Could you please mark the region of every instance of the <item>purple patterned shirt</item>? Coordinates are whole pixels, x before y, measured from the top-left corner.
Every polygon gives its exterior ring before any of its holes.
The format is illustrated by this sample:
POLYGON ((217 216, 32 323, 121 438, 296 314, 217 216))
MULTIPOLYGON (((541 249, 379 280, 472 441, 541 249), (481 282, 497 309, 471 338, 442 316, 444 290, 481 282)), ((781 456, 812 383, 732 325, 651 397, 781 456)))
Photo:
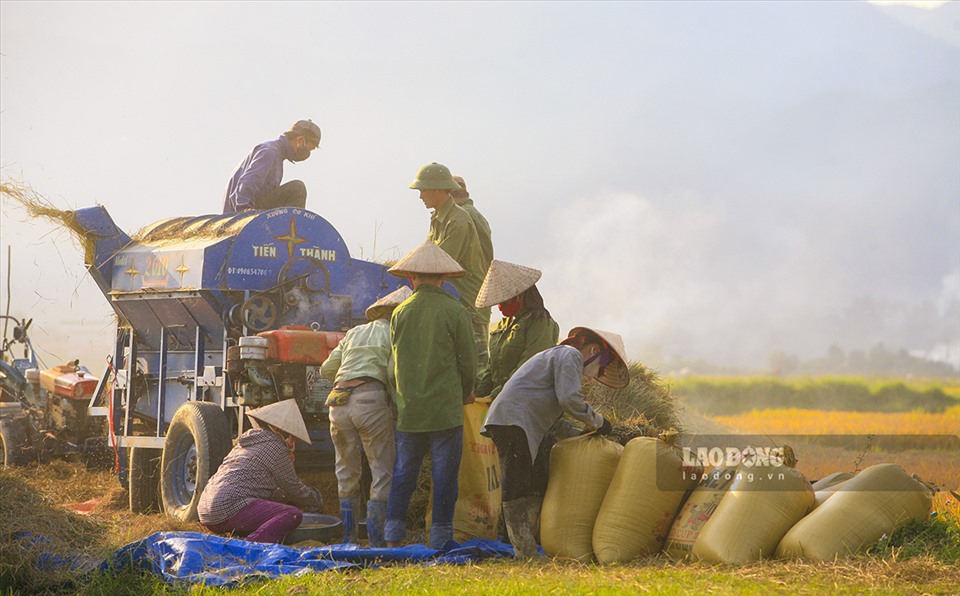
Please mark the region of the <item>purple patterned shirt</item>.
POLYGON ((238 513, 253 500, 260 499, 289 502, 307 510, 321 511, 322 507, 322 497, 316 489, 306 486, 297 476, 285 442, 280 436, 271 431, 263 429, 251 429, 243 434, 203 490, 198 506, 199 521, 206 525, 218 524, 227 521, 238 513))

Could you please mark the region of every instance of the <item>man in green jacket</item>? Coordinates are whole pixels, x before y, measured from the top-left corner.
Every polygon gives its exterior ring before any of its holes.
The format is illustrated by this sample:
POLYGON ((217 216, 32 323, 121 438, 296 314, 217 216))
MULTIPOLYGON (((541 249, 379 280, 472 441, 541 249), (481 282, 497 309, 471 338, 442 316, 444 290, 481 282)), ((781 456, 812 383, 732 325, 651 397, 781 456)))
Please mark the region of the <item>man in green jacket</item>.
POLYGON ((449 280, 460 295, 460 301, 469 314, 472 322, 480 371, 488 365, 488 349, 487 344, 490 308, 476 308, 475 302, 487 269, 478 231, 472 217, 453 200, 450 192, 462 189, 445 166, 435 162, 424 166, 419 171, 415 180, 410 184, 410 188, 419 190, 419 197, 427 208, 433 210, 427 238, 438 246, 458 263, 465 271, 463 275, 449 280))
POLYGON ((445 278, 465 275, 463 268, 441 249, 428 240, 388 270, 391 274, 410 279, 414 289, 413 295, 395 309, 390 325, 396 383, 397 423, 397 455, 387 507, 385 537, 388 547, 398 546, 405 539, 407 512, 423 459, 428 451, 431 455, 433 490, 433 507, 429 546, 437 550, 453 537, 453 518, 458 492, 457 482, 463 444, 463 405, 473 401, 477 362, 476 350, 470 317, 460 303, 440 287, 445 278))

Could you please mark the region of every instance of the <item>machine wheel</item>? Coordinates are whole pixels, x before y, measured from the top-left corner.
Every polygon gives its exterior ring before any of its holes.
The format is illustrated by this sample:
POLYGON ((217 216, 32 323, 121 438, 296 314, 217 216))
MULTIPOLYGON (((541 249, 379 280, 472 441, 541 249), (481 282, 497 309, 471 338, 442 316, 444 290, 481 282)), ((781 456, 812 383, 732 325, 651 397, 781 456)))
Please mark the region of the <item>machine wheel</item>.
POLYGON ((161 489, 163 508, 167 515, 186 522, 197 521, 197 504, 209 478, 214 474, 231 447, 231 436, 226 417, 221 409, 215 404, 202 402, 189 402, 182 405, 175 414, 168 430, 163 450, 161 464, 161 489))
POLYGON ((162 450, 133 446, 129 450, 129 463, 127 474, 129 481, 128 491, 130 511, 137 514, 156 513, 161 512, 160 486, 160 469, 162 450))
POLYGON ((260 294, 250 298, 244 302, 241 308, 240 315, 242 322, 250 331, 259 332, 270 329, 276 322, 280 314, 280 310, 273 298, 265 294, 260 294))
POLYGON ((26 439, 26 434, 22 423, 18 420, 12 420, 9 419, 0 421, 0 463, 5 467, 21 466, 26 464, 26 458, 23 449, 26 439))

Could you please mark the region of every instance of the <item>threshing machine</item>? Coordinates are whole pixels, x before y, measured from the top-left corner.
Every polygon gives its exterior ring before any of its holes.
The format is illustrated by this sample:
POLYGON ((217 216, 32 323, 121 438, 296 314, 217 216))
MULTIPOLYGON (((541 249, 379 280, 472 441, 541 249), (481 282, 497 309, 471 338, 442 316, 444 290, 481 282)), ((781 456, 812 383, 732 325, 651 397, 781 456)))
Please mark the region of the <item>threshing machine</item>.
POLYGON ((345 242, 331 224, 315 213, 293 208, 167 219, 148 226, 132 238, 119 229, 102 206, 75 210, 71 228, 83 239, 87 268, 119 317, 111 363, 90 403, 89 415, 107 417, 111 443, 123 458, 131 511, 140 512, 162 509, 169 515, 184 520, 196 520, 196 505, 203 488, 233 444, 232 440, 249 427, 244 409, 295 398, 304 416, 314 445, 312 453, 298 459, 332 466, 333 451, 324 401, 332 385, 319 376, 319 366, 350 327, 363 322, 366 306, 399 286, 382 265, 351 258, 345 242))

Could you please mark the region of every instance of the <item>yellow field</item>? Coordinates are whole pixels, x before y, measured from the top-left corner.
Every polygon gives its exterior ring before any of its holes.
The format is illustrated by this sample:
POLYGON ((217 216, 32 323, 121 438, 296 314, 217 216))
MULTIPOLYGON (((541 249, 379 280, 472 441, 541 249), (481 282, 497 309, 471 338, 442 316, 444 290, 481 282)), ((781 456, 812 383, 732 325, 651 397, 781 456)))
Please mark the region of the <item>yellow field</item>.
POLYGON ((912 412, 881 413, 877 412, 853 412, 791 409, 767 410, 755 410, 740 415, 713 417, 715 421, 744 433, 789 434, 878 434, 951 435, 960 434, 960 406, 954 406, 942 413, 912 412))
MULTIPOLYGON (((960 435, 960 406, 955 406, 939 414, 920 412, 882 413, 787 409, 754 411, 735 416, 718 416, 712 420, 739 432, 760 434, 771 437, 782 435, 947 435, 960 435)), ((923 449, 911 448, 884 450, 866 440, 860 448, 854 449, 816 443, 816 438, 812 436, 810 441, 793 445, 799 460, 797 467, 808 479, 815 480, 832 473, 842 471, 853 472, 879 463, 894 463, 923 480, 945 489, 936 496, 934 509, 955 520, 960 518, 960 503, 946 491, 960 491, 960 454, 954 449, 923 449)))

